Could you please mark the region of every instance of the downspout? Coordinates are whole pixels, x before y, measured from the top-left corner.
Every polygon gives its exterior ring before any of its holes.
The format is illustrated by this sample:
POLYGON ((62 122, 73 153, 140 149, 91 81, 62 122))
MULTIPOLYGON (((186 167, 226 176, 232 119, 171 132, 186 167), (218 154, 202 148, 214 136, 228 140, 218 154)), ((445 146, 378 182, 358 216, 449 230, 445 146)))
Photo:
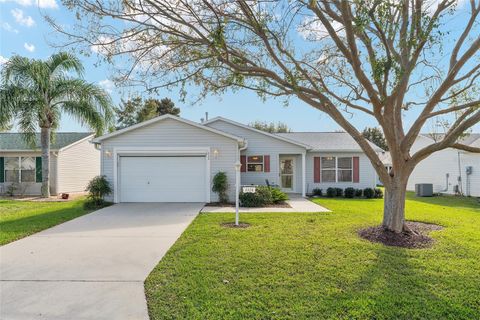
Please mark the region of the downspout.
POLYGON ((460 195, 463 195, 463 189, 462 174, 461 167, 460 152, 457 152, 458 158, 458 180, 457 178, 458 184, 460 195))
POLYGON ((439 191, 440 193, 447 192, 449 188, 449 173, 446 173, 446 185, 445 189, 439 191))

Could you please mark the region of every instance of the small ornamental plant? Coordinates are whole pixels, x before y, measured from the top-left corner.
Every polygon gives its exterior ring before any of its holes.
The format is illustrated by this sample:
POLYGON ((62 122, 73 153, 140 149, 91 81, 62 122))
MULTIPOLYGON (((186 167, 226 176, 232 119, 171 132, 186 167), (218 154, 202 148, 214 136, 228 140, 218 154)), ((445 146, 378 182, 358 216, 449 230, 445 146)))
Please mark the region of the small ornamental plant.
POLYGON ((218 193, 219 201, 221 203, 228 203, 229 199, 228 198, 227 189, 228 191, 228 178, 225 172, 221 171, 221 172, 216 173, 213 179, 213 182, 212 191, 218 193))

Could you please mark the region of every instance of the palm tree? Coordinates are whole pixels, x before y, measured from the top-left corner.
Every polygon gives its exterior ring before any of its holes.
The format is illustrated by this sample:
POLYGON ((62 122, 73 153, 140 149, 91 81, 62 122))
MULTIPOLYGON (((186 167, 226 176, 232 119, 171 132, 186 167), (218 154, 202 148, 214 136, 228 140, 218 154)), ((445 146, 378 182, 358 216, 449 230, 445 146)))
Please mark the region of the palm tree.
POLYGON ((42 152, 42 197, 50 197, 49 182, 50 144, 52 135, 58 127, 62 113, 70 115, 81 123, 87 125, 100 134, 111 126, 113 118, 113 107, 109 95, 99 87, 82 79, 84 69, 79 59, 70 53, 60 52, 53 55, 46 60, 29 59, 21 56, 14 56, 2 67, 0 85, 0 127, 6 127, 14 121, 28 143, 35 145, 35 133, 40 127, 40 140, 42 152))

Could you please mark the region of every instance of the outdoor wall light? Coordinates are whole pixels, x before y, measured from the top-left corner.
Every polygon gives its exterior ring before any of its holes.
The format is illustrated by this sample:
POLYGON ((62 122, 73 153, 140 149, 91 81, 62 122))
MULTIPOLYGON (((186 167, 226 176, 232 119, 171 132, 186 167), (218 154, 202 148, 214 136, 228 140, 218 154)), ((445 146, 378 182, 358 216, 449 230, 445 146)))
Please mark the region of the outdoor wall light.
POLYGON ((214 159, 217 159, 219 154, 219 153, 218 149, 214 149, 213 151, 214 159))
POLYGON ((104 155, 109 158, 113 155, 112 154, 110 150, 105 150, 104 154, 106 154, 104 155))

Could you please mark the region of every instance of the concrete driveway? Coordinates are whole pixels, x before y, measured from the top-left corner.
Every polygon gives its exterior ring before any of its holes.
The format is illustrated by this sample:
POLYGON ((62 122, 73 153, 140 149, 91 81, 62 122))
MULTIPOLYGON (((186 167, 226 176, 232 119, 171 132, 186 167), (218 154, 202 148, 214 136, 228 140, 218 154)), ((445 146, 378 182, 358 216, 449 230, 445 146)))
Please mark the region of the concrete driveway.
POLYGON ((203 203, 126 203, 108 207, 6 245, 0 248, 0 320, 16 319, 78 319, 148 319, 143 283, 150 272, 196 216, 202 207, 203 203))

